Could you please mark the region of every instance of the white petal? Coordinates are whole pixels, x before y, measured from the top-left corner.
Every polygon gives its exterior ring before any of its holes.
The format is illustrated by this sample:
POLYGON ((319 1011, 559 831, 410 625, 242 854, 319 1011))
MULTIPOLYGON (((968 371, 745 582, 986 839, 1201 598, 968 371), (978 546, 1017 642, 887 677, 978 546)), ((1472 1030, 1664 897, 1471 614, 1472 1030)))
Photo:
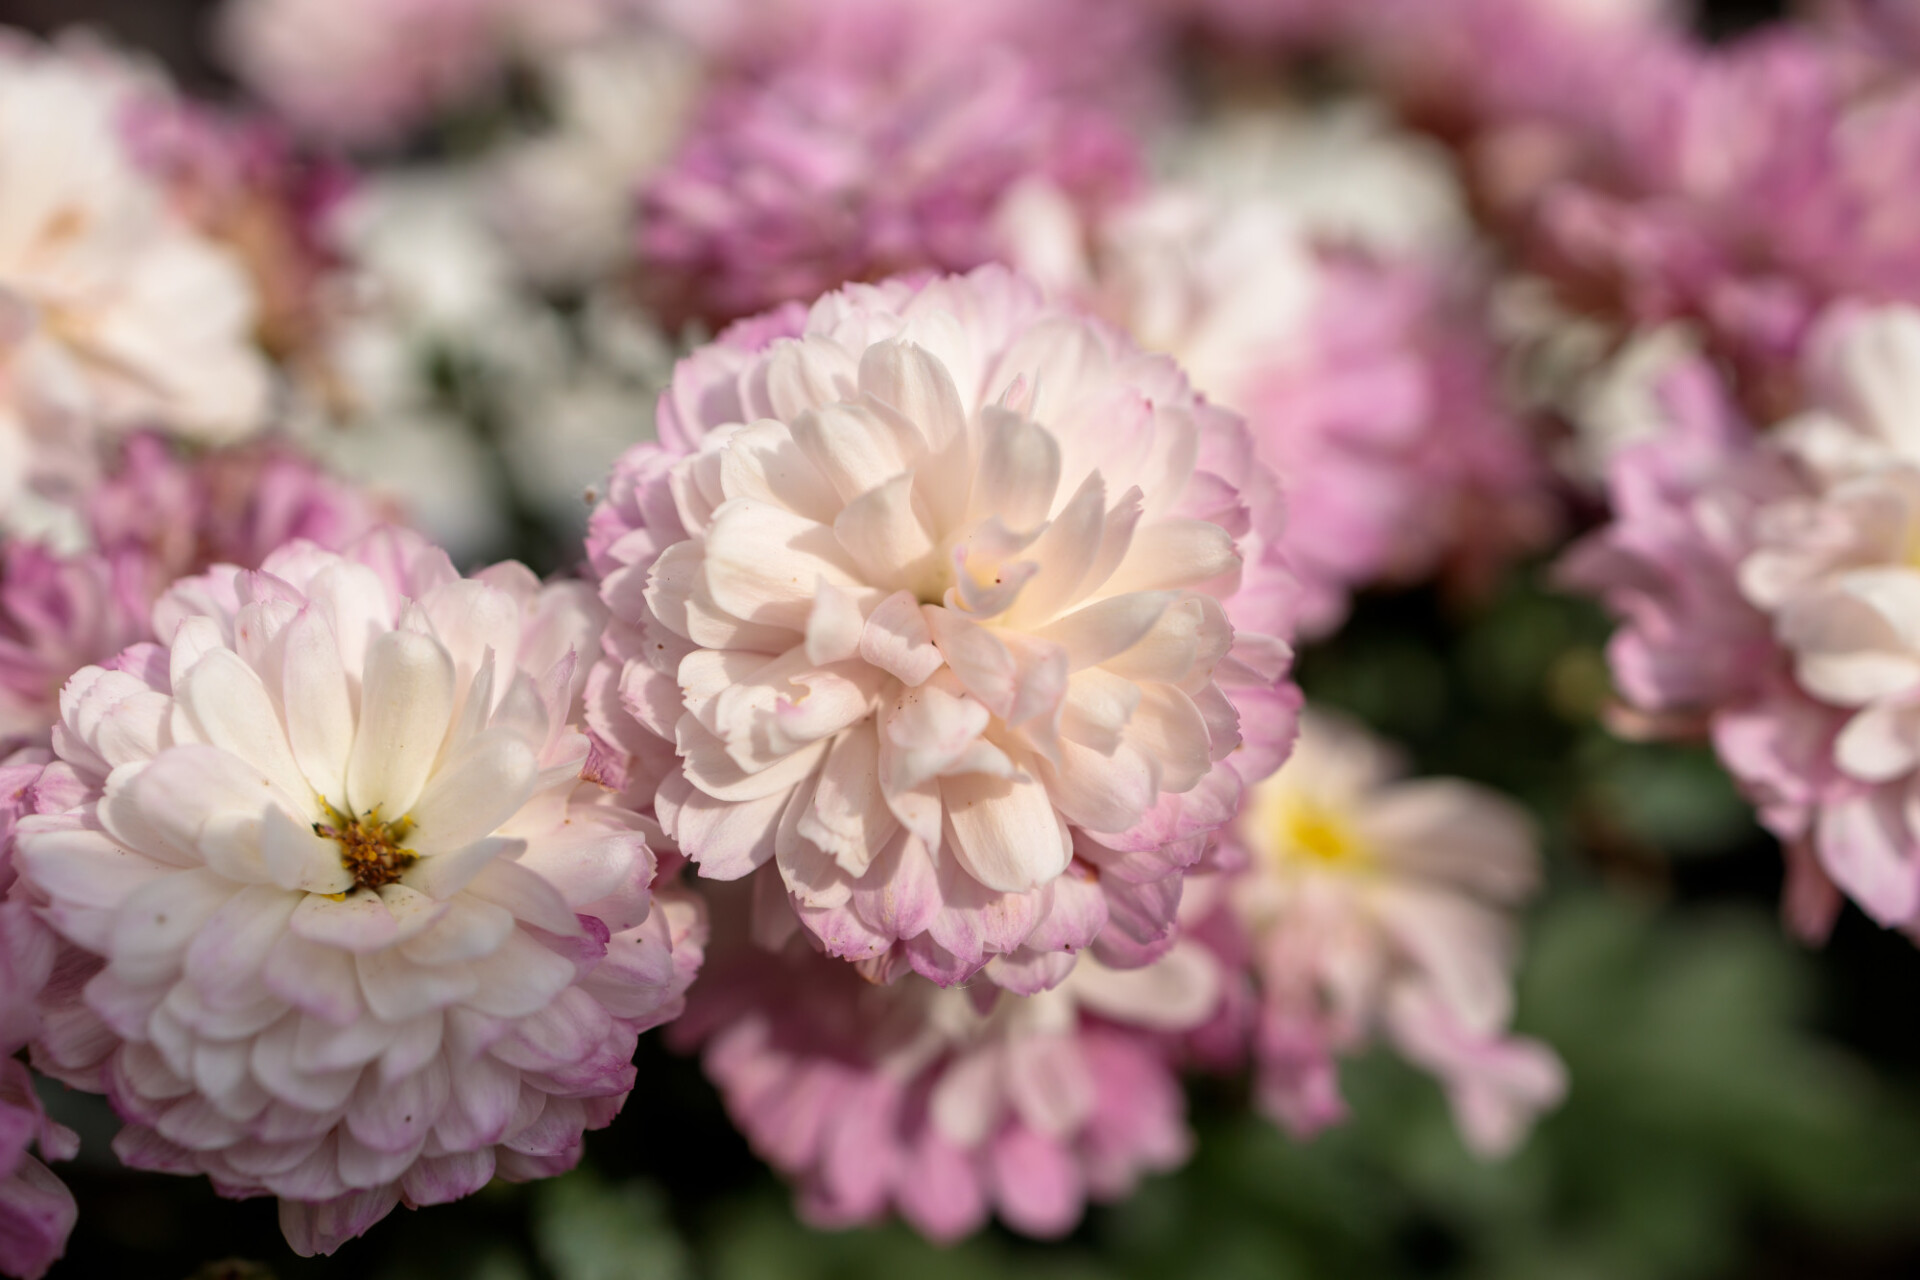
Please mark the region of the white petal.
POLYGON ((330 624, 317 607, 309 606, 287 627, 282 700, 286 710, 288 737, 294 758, 312 789, 336 802, 345 803, 347 765, 354 738, 355 710, 350 681, 330 624))
POLYGON ((533 751, 512 730, 488 729, 471 740, 440 768, 407 814, 414 824, 406 845, 426 856, 463 848, 496 830, 522 808, 532 793, 538 767, 533 751))
POLYGON ((1040 630, 1037 634, 1066 648, 1073 671, 1100 665, 1127 651, 1149 635, 1178 598, 1173 592, 1135 593, 1109 598, 1082 608, 1040 630))
POLYGON ((931 633, 919 602, 911 592, 899 591, 882 601, 868 618, 860 640, 860 656, 866 661, 894 676, 910 687, 921 685, 942 665, 944 659, 932 641, 931 633))
POLYGON ((894 476, 910 471, 925 449, 917 429, 893 411, 873 401, 831 404, 797 415, 790 428, 796 444, 844 502, 850 502, 894 476))
POLYGON ((1071 844, 1043 786, 1036 780, 1000 778, 979 774, 964 774, 941 779, 941 795, 956 854, 969 873, 989 888, 1004 892, 1022 892, 1049 882, 1064 871, 1072 857, 1071 844))
POLYGON ((253 764, 294 800, 308 799, 308 782, 295 763, 276 705, 258 675, 234 651, 219 649, 208 653, 176 688, 176 698, 193 717, 202 740, 253 764))
POLYGON ((486 867, 499 860, 511 860, 527 847, 524 840, 490 837, 473 841, 469 844, 424 855, 403 872, 399 882, 431 898, 445 900, 467 887, 486 867))
POLYGON ((1048 519, 1061 476, 1061 454, 1059 444, 1049 431, 1029 419, 991 405, 981 411, 980 419, 983 430, 982 454, 973 491, 972 510, 979 517, 998 516, 1010 530, 1031 530, 1048 519))
POLYGON ((321 895, 308 895, 293 914, 288 926, 294 934, 313 942, 351 952, 373 951, 391 944, 398 934, 397 922, 376 893, 362 887, 340 901, 321 895))
POLYGON ((882 589, 913 589, 923 580, 932 580, 937 570, 935 546, 916 504, 913 475, 904 473, 890 479, 852 500, 833 521, 836 539, 869 584, 882 589))
POLYGON ((806 627, 805 651, 809 662, 817 666, 850 659, 858 655, 865 623, 859 605, 852 595, 821 578, 816 584, 815 598, 806 627))
POLYGON ((1128 555, 1104 586, 1110 592, 1150 591, 1193 586, 1211 581, 1239 566, 1240 559, 1227 532, 1212 522, 1192 519, 1167 519, 1138 527, 1128 555))
POLYGON ((719 508, 708 531, 703 569, 707 586, 718 608, 745 622, 804 632, 817 580, 824 579, 837 586, 857 592, 863 587, 859 571, 846 555, 831 528, 782 509, 748 499, 736 499, 719 508))
POLYGON ((434 639, 416 632, 395 630, 381 634, 369 645, 361 692, 359 725, 348 766, 347 795, 355 815, 366 815, 377 808, 390 821, 408 812, 429 777, 453 709, 454 669, 447 651, 434 639))
POLYGON ((268 874, 279 887, 326 895, 345 893, 353 886, 352 876, 345 866, 342 847, 337 841, 319 835, 277 806, 270 806, 262 818, 261 854, 268 874))

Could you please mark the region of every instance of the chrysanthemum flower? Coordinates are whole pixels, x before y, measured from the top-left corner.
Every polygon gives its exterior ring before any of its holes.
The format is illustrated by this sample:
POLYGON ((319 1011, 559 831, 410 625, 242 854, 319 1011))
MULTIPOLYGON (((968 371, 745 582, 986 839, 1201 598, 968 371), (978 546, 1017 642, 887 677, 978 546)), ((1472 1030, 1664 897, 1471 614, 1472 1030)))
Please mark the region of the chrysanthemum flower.
POLYGON ((0 750, 32 742, 43 746, 58 715, 59 690, 73 673, 88 664, 105 660, 147 634, 147 576, 141 561, 93 554, 62 556, 34 542, 14 541, 0 549, 0 750))
POLYGON ((1525 426, 1502 401, 1481 288, 1435 255, 1338 247, 1278 190, 1230 196, 1199 186, 1163 189, 1084 228, 1060 202, 1030 190, 1010 219, 1020 260, 1149 347, 1175 357, 1205 397, 1246 417, 1258 456, 1282 478, 1290 513, 1280 544, 1298 581, 1290 609, 1292 626, 1303 636, 1324 636, 1344 621, 1352 592, 1368 585, 1419 580, 1444 570, 1473 582, 1552 531, 1554 512, 1525 426))
POLYGON ((433 1204, 471 1193, 496 1175, 517 1180, 560 1172, 578 1159, 582 1131, 608 1123, 635 1079, 630 1060, 637 1032, 676 1013, 701 951, 697 906, 650 893, 655 864, 637 819, 578 777, 589 743, 573 726, 579 686, 603 613, 588 586, 540 583, 511 563, 463 580, 440 553, 407 535, 378 531, 342 556, 294 542, 253 573, 226 567, 178 584, 154 610, 165 645, 135 645, 106 666, 85 668, 64 690, 53 765, 68 794, 18 823, 17 890, 65 940, 64 979, 48 992, 35 1063, 72 1086, 105 1092, 126 1121, 115 1151, 134 1167, 210 1175, 222 1195, 281 1197, 281 1223, 297 1252, 328 1252, 400 1204, 433 1204))
POLYGON ((620 0, 230 0, 221 15, 220 38, 236 70, 255 92, 305 135, 336 143, 371 145, 392 143, 432 117, 490 89, 516 57, 568 46, 604 29, 607 19, 621 8, 620 0))
POLYGON ((1110 115, 1063 95, 1030 63, 1001 49, 963 60, 918 60, 882 70, 809 63, 788 67, 764 82, 716 90, 680 153, 644 186, 639 234, 648 287, 672 324, 691 316, 722 323, 790 301, 806 301, 842 283, 919 270, 964 271, 1000 257, 995 218, 1003 202, 1022 180, 1045 179, 1090 209, 1128 192, 1138 171, 1136 146, 1110 115))
MULTIPOLYGON (((176 579, 222 564, 254 569, 279 547, 297 539, 331 550, 344 548, 372 530, 388 514, 377 500, 330 474, 281 440, 256 442, 184 457, 150 432, 130 437, 98 485, 87 494, 84 513, 92 545, 109 558, 139 566, 150 586, 145 600, 151 601, 176 579)), ((103 661, 124 644, 97 656, 103 661)))
POLYGON ((1259 1001, 1253 1044, 1262 1107, 1294 1133, 1310 1134, 1344 1117, 1334 1060, 1379 1039, 1443 1082, 1464 1140, 1482 1155, 1503 1154, 1523 1138, 1535 1114, 1557 1103, 1565 1088, 1564 1068, 1547 1047, 1509 1034, 1513 940, 1510 912, 1536 886, 1537 860, 1530 824, 1514 804, 1482 788, 1449 779, 1400 781, 1394 753, 1357 726, 1310 710, 1304 721, 1298 749, 1281 771, 1252 791, 1231 836, 1231 852, 1245 855, 1245 869, 1219 887, 1224 906, 1247 936, 1259 1001))
POLYGON ((0 346, 0 437, 0 494, 0 511, 33 474, 32 450, 69 450, 92 429, 150 425, 205 441, 232 440, 258 427, 266 406, 267 367, 252 343, 253 299, 239 264, 173 214, 159 185, 137 167, 120 130, 120 116, 140 85, 134 72, 103 55, 11 45, 0 50, 0 346))
MULTIPOLYGON (((78 1213, 74 1197, 41 1159, 66 1159, 76 1153, 78 1137, 46 1116, 34 1091, 31 1072, 16 1056, 39 1030, 38 1000, 52 974, 56 953, 55 937, 24 902, 4 902, 0 904, 0 1156, 0 1274, 36 1280, 61 1256, 78 1213), (37 1146, 40 1159, 28 1151, 37 1146)), ((50 755, 37 749, 13 754, 0 763, 0 893, 15 880, 10 858, 15 823, 35 809, 36 791, 50 755)))
POLYGON ((1788 917, 1805 934, 1824 934, 1838 906, 1834 883, 1882 925, 1909 926, 1920 919, 1920 834, 1904 804, 1920 762, 1920 576, 1912 552, 1920 522, 1920 311, 1899 306, 1870 312, 1843 307, 1815 330, 1801 374, 1810 407, 1760 438, 1714 393, 1711 372, 1684 368, 1673 399, 1673 429, 1621 453, 1611 474, 1616 523, 1576 550, 1565 569, 1570 579, 1603 595, 1625 624, 1610 648, 1617 684, 1647 732, 1709 729, 1722 758, 1761 807, 1762 820, 1786 843, 1789 857, 1788 917))
POLYGON ((249 444, 208 451, 188 462, 158 436, 144 432, 129 439, 78 512, 89 549, 65 555, 37 542, 13 541, 0 550, 0 748, 29 741, 44 745, 59 714, 58 695, 68 679, 83 667, 107 662, 130 644, 151 638, 150 615, 153 602, 175 579, 220 563, 253 569, 276 548, 297 537, 331 549, 344 547, 378 524, 377 504, 279 444, 249 444))
POLYGON ((817 1225, 839 1228, 873 1221, 891 1210, 934 1241, 950 1241, 981 1227, 990 1213, 1024 1234, 1052 1238, 1073 1229, 1087 1202, 1129 1195, 1143 1173, 1177 1168, 1192 1148, 1175 1064, 1178 1036, 1213 1017, 1225 989, 1221 969, 1205 948, 1184 941, 1146 968, 1118 972, 1085 959, 1059 987, 1032 996, 941 988, 912 973, 887 986, 867 982, 851 967, 794 944, 777 954, 745 944, 715 965, 670 1033, 683 1047, 702 1046, 704 1066, 755 1150, 798 1186, 801 1214, 817 1225))
POLYGON ((1292 730, 1287 646, 1273 638, 1284 579, 1270 555, 1279 503, 1238 419, 1196 400, 1175 365, 1056 305, 1003 269, 929 282, 856 286, 739 328, 682 363, 660 404, 660 443, 636 446, 619 463, 588 543, 617 624, 588 697, 608 776, 620 774, 707 878, 742 878, 771 861, 804 921, 836 956, 909 966, 945 985, 979 972, 1025 992, 1058 982, 1085 946, 1110 963, 1138 965, 1167 943, 1182 876, 1237 806, 1242 784, 1276 766, 1292 730))
POLYGON ((1803 27, 1783 27, 1720 46, 1673 40, 1643 53, 1616 81, 1630 75, 1637 92, 1591 94, 1590 117, 1568 131, 1550 163, 1521 162, 1540 181, 1495 177, 1496 196, 1534 270, 1549 276, 1579 308, 1643 327, 1678 319, 1698 326, 1713 351, 1739 366, 1744 401, 1768 418, 1791 410, 1796 396, 1787 376, 1813 323, 1827 306, 1847 298, 1920 302, 1920 251, 1906 227, 1911 184, 1888 156, 1910 154, 1920 133, 1920 92, 1907 80, 1877 81, 1854 52, 1803 27))

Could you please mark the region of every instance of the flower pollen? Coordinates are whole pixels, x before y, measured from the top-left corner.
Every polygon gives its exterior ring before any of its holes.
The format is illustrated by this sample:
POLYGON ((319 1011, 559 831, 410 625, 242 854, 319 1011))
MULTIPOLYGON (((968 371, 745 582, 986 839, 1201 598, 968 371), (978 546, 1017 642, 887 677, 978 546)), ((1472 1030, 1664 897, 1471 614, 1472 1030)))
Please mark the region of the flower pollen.
POLYGON ((374 889, 397 882, 419 855, 400 844, 412 830, 412 821, 404 817, 391 823, 381 820, 377 807, 363 817, 345 815, 328 803, 326 807, 328 822, 313 824, 315 834, 335 840, 341 847, 343 864, 351 875, 357 888, 374 889))

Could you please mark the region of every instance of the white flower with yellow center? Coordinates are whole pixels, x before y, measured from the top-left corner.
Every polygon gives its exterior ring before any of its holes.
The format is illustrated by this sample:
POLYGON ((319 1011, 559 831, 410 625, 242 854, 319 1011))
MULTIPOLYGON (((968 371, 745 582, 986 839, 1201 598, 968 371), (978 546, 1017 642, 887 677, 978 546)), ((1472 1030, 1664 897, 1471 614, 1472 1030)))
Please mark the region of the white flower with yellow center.
POLYGON ((654 862, 636 818, 578 779, 589 743, 573 726, 582 655, 596 642, 603 615, 589 587, 541 584, 517 564, 461 579, 442 554, 410 536, 380 530, 341 556, 294 542, 250 573, 227 567, 180 583, 155 607, 155 630, 169 645, 137 645, 106 666, 84 668, 64 690, 51 773, 68 781, 61 810, 21 820, 17 838, 22 890, 70 946, 69 981, 52 992, 37 1061, 68 1084, 106 1092, 128 1123, 115 1148, 133 1166, 209 1174, 224 1195, 279 1195, 284 1230, 300 1252, 327 1252, 392 1209, 465 1196, 496 1175, 517 1179, 560 1171, 577 1159, 581 1132, 610 1121, 634 1080, 630 1059, 637 1032, 673 1014, 699 956, 699 921, 691 904, 650 901, 654 862))
POLYGON ((1509 1035, 1513 941, 1509 911, 1536 886, 1537 862, 1531 825, 1516 805, 1485 789, 1452 779, 1401 781, 1395 753, 1356 725, 1321 713, 1308 713, 1294 757, 1249 796, 1233 835, 1248 865, 1226 890, 1232 910, 1253 942, 1262 1006, 1256 1041, 1263 1104, 1292 1129, 1310 1133, 1343 1115, 1332 1060, 1383 1033, 1402 1055, 1443 1079, 1466 1141, 1482 1152, 1500 1153, 1521 1139, 1535 1112, 1556 1102, 1564 1088, 1563 1068, 1545 1047, 1509 1035))

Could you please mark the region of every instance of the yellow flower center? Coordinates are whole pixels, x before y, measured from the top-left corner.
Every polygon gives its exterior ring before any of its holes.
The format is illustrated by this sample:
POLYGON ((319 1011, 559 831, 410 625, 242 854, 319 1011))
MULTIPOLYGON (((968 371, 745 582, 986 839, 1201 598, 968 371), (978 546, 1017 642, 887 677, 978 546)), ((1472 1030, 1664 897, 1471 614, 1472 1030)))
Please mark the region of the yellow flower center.
POLYGON ((1289 807, 1282 819, 1281 841, 1284 848, 1296 855, 1328 864, 1353 863, 1367 860, 1365 851, 1351 823, 1332 811, 1310 803, 1299 803, 1289 807))
POLYGON ((377 808, 362 817, 343 814, 329 803, 326 807, 327 821, 313 824, 315 834, 335 840, 341 846, 343 863, 358 888, 375 889, 396 882, 419 856, 401 844, 412 830, 412 819, 404 817, 390 823, 381 819, 377 808))
POLYGON ((1340 807, 1323 802, 1290 786, 1277 776, 1261 786, 1242 818, 1243 837, 1249 846, 1265 854, 1280 869, 1305 865, 1348 871, 1357 870, 1373 862, 1373 856, 1355 823, 1340 807))

